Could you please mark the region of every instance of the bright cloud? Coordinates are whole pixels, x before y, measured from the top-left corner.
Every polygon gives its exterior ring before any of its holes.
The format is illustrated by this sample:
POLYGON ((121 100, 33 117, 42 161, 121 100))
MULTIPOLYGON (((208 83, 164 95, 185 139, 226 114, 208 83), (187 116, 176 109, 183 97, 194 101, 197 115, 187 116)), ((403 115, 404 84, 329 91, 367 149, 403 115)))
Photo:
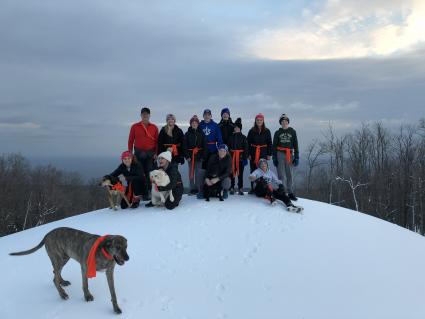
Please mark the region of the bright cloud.
POLYGON ((371 56, 384 56, 399 52, 408 51, 425 42, 425 1, 421 0, 393 1, 376 1, 372 2, 361 0, 343 1, 329 0, 323 9, 314 14, 306 8, 303 13, 304 18, 299 25, 289 27, 263 30, 249 39, 249 51, 257 57, 276 60, 303 60, 349 58, 355 58, 371 56))

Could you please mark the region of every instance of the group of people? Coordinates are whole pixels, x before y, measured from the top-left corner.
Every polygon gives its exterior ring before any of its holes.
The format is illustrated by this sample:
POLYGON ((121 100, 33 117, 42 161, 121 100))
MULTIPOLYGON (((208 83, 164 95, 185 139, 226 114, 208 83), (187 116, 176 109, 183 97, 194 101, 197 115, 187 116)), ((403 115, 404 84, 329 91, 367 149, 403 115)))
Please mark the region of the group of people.
MULTIPOLYGON (((165 206, 168 210, 178 206, 182 197, 184 188, 178 166, 187 162, 189 173, 189 195, 196 195, 198 199, 204 199, 204 187, 220 183, 225 200, 229 194, 244 195, 243 189, 244 185, 243 175, 245 166, 250 163, 251 194, 268 198, 272 204, 277 199, 282 200, 287 207, 295 207, 291 202, 297 200, 293 187, 293 168, 299 165, 299 151, 296 131, 289 124, 289 117, 283 113, 279 118, 280 128, 274 133, 273 140, 270 131, 266 126, 263 113, 257 114, 253 126, 246 137, 242 132, 242 120, 238 117, 233 123, 228 107, 221 109, 221 119, 218 124, 213 120, 211 110, 205 108, 202 121, 195 115, 190 118, 188 131, 184 133, 176 123, 176 117, 172 114, 166 115, 166 124, 159 131, 156 125, 150 122, 151 110, 145 106, 141 110, 141 121, 133 124, 130 130, 128 141, 128 148, 121 156, 122 163, 110 175, 120 177, 126 181, 125 193, 133 208, 138 207, 141 200, 149 201, 151 192, 150 172, 155 169, 162 169, 169 175, 170 183, 166 186, 158 186, 158 191, 172 190, 174 200, 166 199, 165 206), (269 169, 268 160, 272 161, 277 170, 277 176, 269 169)), ((121 207, 126 209, 127 205, 123 200, 121 207)), ((151 201, 144 206, 149 207, 154 206, 151 201)))

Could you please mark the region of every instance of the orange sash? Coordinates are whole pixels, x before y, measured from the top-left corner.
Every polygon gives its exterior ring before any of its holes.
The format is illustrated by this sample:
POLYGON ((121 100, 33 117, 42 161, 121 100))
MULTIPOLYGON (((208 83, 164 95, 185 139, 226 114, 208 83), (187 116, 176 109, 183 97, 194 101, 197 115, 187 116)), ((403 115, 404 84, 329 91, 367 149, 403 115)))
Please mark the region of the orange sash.
POLYGON ((120 192, 125 192, 125 187, 119 182, 118 182, 114 185, 112 185, 111 190, 116 190, 120 192))
POLYGON ((240 154, 244 151, 242 150, 231 150, 232 156, 232 172, 234 177, 239 176, 240 172, 240 154))
POLYGON ((292 164, 291 159, 291 150, 290 148, 278 147, 277 146, 277 150, 280 151, 285 151, 286 153, 286 161, 289 163, 287 164, 292 164))
POLYGON ((181 145, 179 144, 164 144, 165 147, 171 147, 172 149, 172 155, 175 157, 179 155, 178 152, 178 147, 181 145))
POLYGON ((203 149, 201 148, 196 147, 192 149, 187 149, 190 151, 192 151, 192 157, 191 162, 192 160, 190 175, 190 179, 193 179, 194 175, 195 156, 196 156, 199 151, 203 149))
MULTIPOLYGON (((95 242, 91 248, 89 254, 87 258, 87 278, 91 278, 96 277, 96 252, 98 247, 105 239, 108 235, 104 235, 104 236, 99 237, 95 242)), ((102 252, 106 259, 112 260, 113 258, 110 254, 106 252, 106 250, 102 248, 102 252)))
POLYGON ((256 148, 255 155, 255 159, 254 161, 256 166, 258 167, 258 163, 260 159, 260 156, 261 148, 267 147, 267 144, 260 145, 252 144, 251 145, 251 146, 256 148))

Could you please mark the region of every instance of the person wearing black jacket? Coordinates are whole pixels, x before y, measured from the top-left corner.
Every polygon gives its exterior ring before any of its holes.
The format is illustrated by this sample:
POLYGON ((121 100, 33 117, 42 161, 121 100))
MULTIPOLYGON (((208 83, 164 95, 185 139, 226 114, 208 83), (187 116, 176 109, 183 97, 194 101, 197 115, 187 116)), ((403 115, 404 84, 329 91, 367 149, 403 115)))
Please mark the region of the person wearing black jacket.
MULTIPOLYGON (((259 113, 255 118, 255 122, 253 127, 249 131, 247 138, 249 146, 249 155, 248 159, 250 160, 250 171, 251 173, 258 168, 258 163, 261 158, 268 160, 272 159, 272 140, 270 130, 266 128, 263 114, 259 113)), ((254 193, 253 192, 253 184, 251 181, 251 189, 250 194, 254 193)))
POLYGON ((237 118, 234 124, 234 133, 230 136, 228 144, 230 153, 232 157, 232 170, 231 181, 230 194, 234 195, 235 191, 235 178, 238 177, 238 195, 244 195, 243 188, 243 179, 244 167, 246 163, 248 156, 249 149, 247 140, 246 136, 241 133, 242 125, 241 118, 237 118))
POLYGON ((222 144, 218 146, 218 154, 211 155, 208 161, 205 176, 205 184, 210 186, 214 184, 219 182, 222 184, 223 192, 223 197, 224 199, 228 198, 228 191, 230 187, 231 162, 231 158, 228 152, 228 148, 226 144, 222 144))
MULTIPOLYGON (((178 170, 178 164, 172 162, 171 155, 170 151, 166 151, 158 155, 159 169, 163 169, 167 174, 169 176, 170 182, 167 186, 158 186, 158 191, 171 191, 175 201, 171 201, 169 196, 165 201, 164 206, 169 210, 176 208, 179 204, 182 198, 184 188, 183 185, 181 176, 178 170)), ((148 207, 154 207, 152 201, 151 201, 144 206, 148 207)))
MULTIPOLYGON (((144 173, 143 168, 137 161, 131 152, 125 150, 121 156, 122 163, 111 173, 109 175, 119 178, 121 176, 126 179, 127 184, 125 194, 129 202, 132 203, 131 208, 136 208, 139 206, 140 196, 146 192, 145 188, 146 186, 144 173)), ((121 204, 121 208, 124 209, 128 207, 124 199, 122 199, 121 204)))
POLYGON ((172 114, 168 114, 166 117, 166 124, 161 130, 158 137, 158 154, 168 150, 172 153, 172 163, 184 164, 183 141, 184 134, 182 130, 175 124, 176 120, 175 116, 172 114))
POLYGON ((202 163, 207 157, 207 145, 206 138, 202 130, 199 126, 199 119, 195 114, 190 120, 190 126, 184 136, 183 143, 183 147, 184 155, 188 164, 189 174, 189 182, 190 184, 189 195, 194 195, 201 191, 202 183, 201 179, 204 174, 202 172, 202 163))
POLYGON ((221 110, 221 118, 222 118, 218 125, 221 131, 223 142, 225 144, 228 146, 229 139, 232 135, 234 130, 234 124, 230 116, 230 110, 226 107, 221 110))

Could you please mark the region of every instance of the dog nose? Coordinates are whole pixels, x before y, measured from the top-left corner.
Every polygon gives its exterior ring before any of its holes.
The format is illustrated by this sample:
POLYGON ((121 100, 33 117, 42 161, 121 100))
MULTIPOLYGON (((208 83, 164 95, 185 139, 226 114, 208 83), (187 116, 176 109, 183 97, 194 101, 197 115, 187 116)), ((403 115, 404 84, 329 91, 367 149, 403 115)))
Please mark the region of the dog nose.
POLYGON ((129 259, 129 255, 127 254, 124 258, 125 261, 128 261, 129 259))

